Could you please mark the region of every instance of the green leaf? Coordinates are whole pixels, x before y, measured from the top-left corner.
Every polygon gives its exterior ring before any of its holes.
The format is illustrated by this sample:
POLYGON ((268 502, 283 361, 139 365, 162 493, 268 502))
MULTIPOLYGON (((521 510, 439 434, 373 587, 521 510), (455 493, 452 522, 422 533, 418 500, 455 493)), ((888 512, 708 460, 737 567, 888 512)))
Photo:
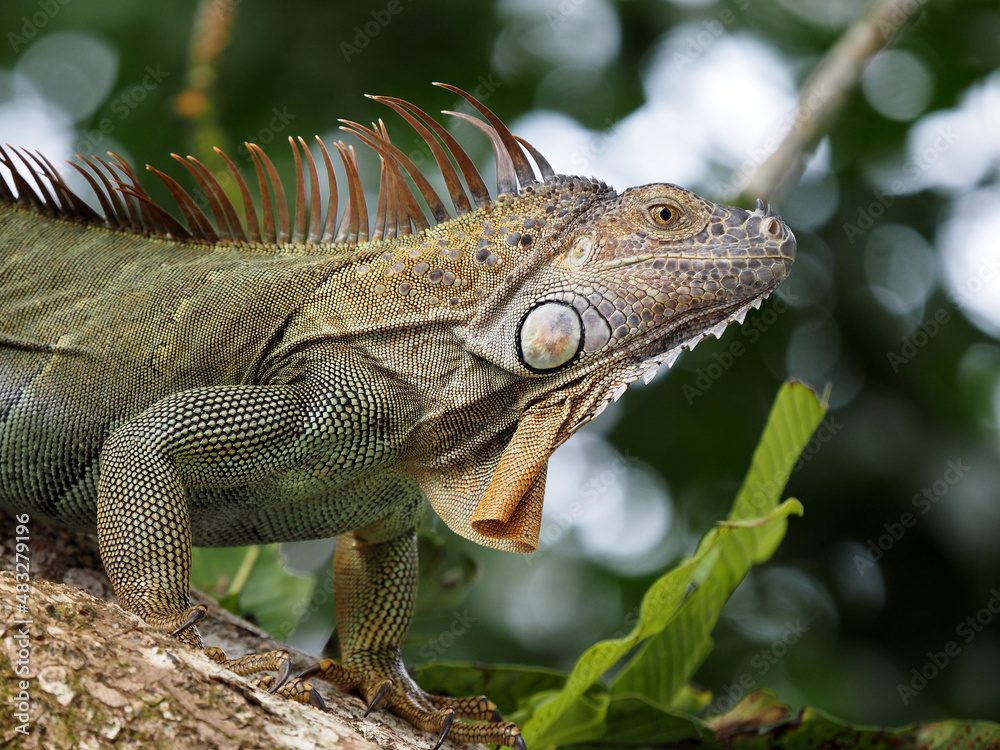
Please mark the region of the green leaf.
POLYGON ((944 750, 954 748, 974 749, 1000 747, 1000 725, 987 722, 946 721, 888 729, 850 726, 814 708, 805 708, 796 715, 786 706, 782 705, 770 691, 760 690, 749 695, 730 711, 706 722, 715 731, 717 742, 706 743, 705 748, 738 748, 742 750, 810 750, 823 747, 849 747, 855 750, 944 750))
POLYGON ((825 410, 811 390, 802 384, 792 382, 782 385, 748 471, 728 518, 719 528, 732 531, 727 535, 706 535, 701 546, 712 544, 717 552, 711 571, 704 581, 686 601, 675 619, 654 638, 650 639, 611 685, 612 692, 637 693, 668 706, 712 649, 710 635, 727 600, 753 565, 770 558, 785 533, 787 514, 802 514, 802 505, 793 498, 779 505, 781 493, 802 451, 825 414, 825 410))
POLYGON ((604 732, 601 737, 584 743, 571 746, 572 750, 609 747, 618 748, 637 748, 671 746, 678 742, 709 738, 713 735, 700 721, 685 713, 667 709, 651 702, 642 696, 628 695, 619 695, 610 697, 604 723, 604 732))
POLYGON ((825 412, 807 386, 788 382, 780 390, 743 486, 738 494, 728 521, 706 534, 694 554, 657 580, 645 593, 634 630, 624 638, 596 643, 580 657, 561 691, 540 705, 522 729, 530 748, 543 748, 557 745, 566 735, 565 726, 576 704, 609 669, 643 641, 647 641, 611 686, 612 695, 630 694, 644 696, 654 703, 668 707, 712 647, 709 635, 726 600, 752 564, 768 558, 784 534, 788 514, 802 512, 802 505, 793 499, 779 505, 778 500, 794 464, 825 412))
POLYGON ((542 668, 511 666, 490 666, 443 662, 437 662, 409 668, 410 675, 427 692, 456 696, 487 695, 497 706, 507 719, 514 720, 513 714, 524 706, 525 702, 537 694, 549 694, 559 690, 565 682, 567 676, 565 672, 542 668))
POLYGON ((247 547, 211 549, 194 548, 192 584, 216 598, 222 606, 254 621, 262 628, 284 641, 307 606, 315 584, 313 576, 299 576, 286 571, 276 544, 247 547))

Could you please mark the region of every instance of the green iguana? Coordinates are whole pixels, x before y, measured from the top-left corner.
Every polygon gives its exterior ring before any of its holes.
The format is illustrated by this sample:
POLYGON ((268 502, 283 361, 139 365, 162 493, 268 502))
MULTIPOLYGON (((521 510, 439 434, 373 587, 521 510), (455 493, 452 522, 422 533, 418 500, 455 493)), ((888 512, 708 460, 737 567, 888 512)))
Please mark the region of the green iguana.
POLYGON ((195 158, 180 159, 199 184, 212 219, 176 181, 155 169, 179 205, 186 227, 150 198, 123 160, 84 159, 74 166, 92 185, 103 216, 72 192, 45 157, 13 149, 0 155, 11 176, 0 180, 0 506, 52 523, 97 533, 103 561, 122 607, 198 648, 202 608, 189 605, 191 548, 340 537, 333 565, 343 664, 323 660, 288 683, 289 655, 280 651, 228 660, 218 648, 205 651, 242 675, 273 669, 281 674, 256 681, 294 699, 322 704, 305 677, 320 677, 439 736, 525 748, 519 732, 485 697, 455 699, 424 693, 408 676, 400 656, 417 589, 416 527, 428 503, 460 535, 494 548, 530 553, 538 540, 548 457, 628 386, 743 316, 787 276, 796 253, 793 234, 760 200, 755 211, 717 204, 668 183, 616 191, 593 179, 555 174, 544 158, 473 97, 449 85, 486 119, 452 113, 476 124, 494 143, 498 174, 495 200, 468 156, 446 129, 419 108, 396 98, 374 97, 400 114, 430 146, 454 206, 454 218, 414 163, 390 143, 385 125, 344 125, 382 157, 381 185, 371 230, 354 151, 335 144, 347 174, 347 198, 338 227, 338 187, 327 149, 319 143, 330 196, 321 201, 319 170, 305 141, 290 139, 296 163, 295 199, 291 209, 271 161, 249 143, 262 198, 260 218, 239 170, 222 154, 242 197, 242 219, 212 173, 195 158))

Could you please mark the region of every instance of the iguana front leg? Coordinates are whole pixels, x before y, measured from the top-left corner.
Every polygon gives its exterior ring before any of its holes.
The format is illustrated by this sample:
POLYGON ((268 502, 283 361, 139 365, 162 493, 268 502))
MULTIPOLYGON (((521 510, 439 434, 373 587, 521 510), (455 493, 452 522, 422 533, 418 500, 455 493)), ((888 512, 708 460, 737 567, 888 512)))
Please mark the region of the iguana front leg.
MULTIPOLYGON (((296 458, 298 426, 302 423, 303 400, 294 388, 281 386, 243 386, 198 389, 170 396, 123 425, 108 438, 102 451, 98 492, 97 525, 101 556, 121 606, 154 626, 173 633, 192 646, 203 647, 195 623, 204 616, 205 607, 191 607, 189 596, 192 548, 190 516, 185 486, 230 486, 248 483, 290 463, 296 458)), ((219 648, 205 649, 210 658, 243 675, 268 670, 280 671, 278 679, 267 683, 273 692, 282 686, 291 666, 287 651, 275 651, 229 660, 219 648)), ((316 703, 318 698, 296 683, 284 692, 299 701, 316 703)))
POLYGON ((334 560, 335 596, 343 664, 324 659, 303 673, 299 677, 319 676, 345 691, 359 693, 369 706, 368 711, 384 706, 420 729, 440 735, 434 750, 448 737, 465 742, 496 743, 524 750, 525 744, 515 724, 502 721, 495 705, 483 696, 459 699, 425 693, 407 673, 401 658, 401 645, 413 616, 418 580, 416 531, 410 530, 390 540, 367 539, 363 530, 340 536, 334 560), (455 723, 456 718, 486 721, 482 724, 455 723))

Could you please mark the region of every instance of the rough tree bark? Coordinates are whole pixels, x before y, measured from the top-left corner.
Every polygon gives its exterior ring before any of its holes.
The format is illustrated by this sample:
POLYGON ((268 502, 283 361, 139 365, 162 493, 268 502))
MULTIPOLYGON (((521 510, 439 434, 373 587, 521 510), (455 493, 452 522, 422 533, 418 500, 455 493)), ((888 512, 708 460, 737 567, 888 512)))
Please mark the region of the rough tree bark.
MULTIPOLYGON (((363 720, 364 704, 319 683, 330 710, 328 714, 267 694, 166 634, 151 627, 115 605, 113 592, 99 559, 95 539, 87 535, 32 522, 28 555, 32 575, 26 613, 18 611, 15 569, 15 519, 0 515, 0 748, 60 750, 118 747, 222 750, 292 748, 427 750, 436 739, 416 731, 390 713, 378 710, 363 720), (27 674, 16 671, 26 661, 27 674), (27 720, 17 717, 26 706, 27 720), (27 723, 27 735, 17 730, 27 723)), ((231 656, 286 647, 249 623, 221 610, 206 596, 193 592, 196 603, 206 603, 211 610, 200 626, 206 644, 222 646, 231 656)), ((316 657, 291 649, 296 670, 306 667, 316 657)))

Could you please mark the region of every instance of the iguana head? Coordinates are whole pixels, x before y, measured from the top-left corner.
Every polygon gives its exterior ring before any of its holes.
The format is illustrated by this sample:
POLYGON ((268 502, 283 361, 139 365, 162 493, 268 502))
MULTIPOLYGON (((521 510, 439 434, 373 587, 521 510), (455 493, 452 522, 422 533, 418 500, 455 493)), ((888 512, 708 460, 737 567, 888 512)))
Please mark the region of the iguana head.
POLYGON ((515 202, 488 225, 497 231, 480 245, 496 255, 509 255, 511 235, 522 256, 492 297, 482 302, 482 309, 468 324, 466 336, 477 354, 510 371, 538 380, 540 390, 565 389, 570 382, 587 380, 587 390, 600 389, 602 400, 577 417, 575 425, 589 418, 639 376, 651 378, 661 363, 672 364, 683 347, 693 348, 708 332, 720 337, 728 322, 739 321, 788 275, 795 256, 796 240, 783 221, 760 203, 754 211, 713 203, 672 184, 652 184, 616 193, 601 183, 558 175, 515 202), (527 235, 531 253, 520 247, 527 235))

